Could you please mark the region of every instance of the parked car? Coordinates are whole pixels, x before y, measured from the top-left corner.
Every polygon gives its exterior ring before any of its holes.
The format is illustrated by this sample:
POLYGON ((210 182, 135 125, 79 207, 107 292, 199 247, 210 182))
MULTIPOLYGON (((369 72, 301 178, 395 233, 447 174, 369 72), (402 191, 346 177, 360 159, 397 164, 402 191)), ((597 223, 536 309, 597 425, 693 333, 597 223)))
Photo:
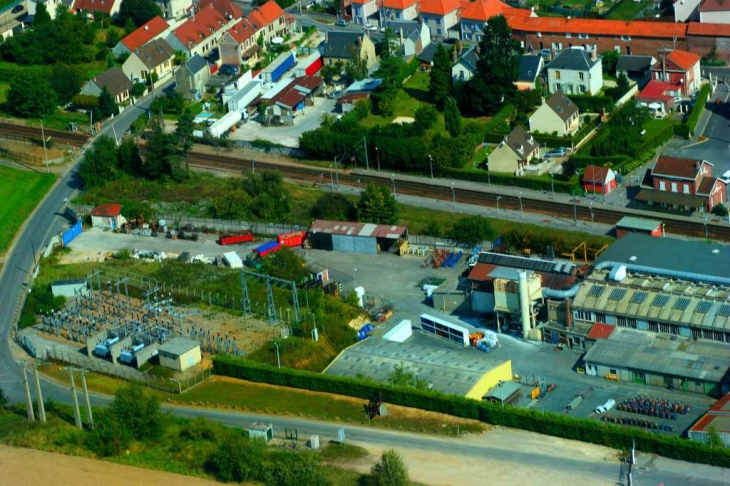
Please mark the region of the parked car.
POLYGON ((22 5, 16 5, 11 11, 11 13, 16 13, 21 12, 24 8, 24 6, 22 5))
POLYGON ((552 53, 551 49, 547 49, 545 48, 540 50, 540 56, 545 57, 543 58, 548 58, 550 57, 552 53))
POLYGON ((336 26, 341 27, 347 27, 348 25, 348 21, 343 19, 338 19, 335 23, 336 26))
POLYGON ((375 26, 371 24, 368 24, 364 25, 364 30, 367 30, 371 32, 377 32, 378 29, 377 26, 375 26))
POLYGON ((544 157, 547 158, 561 158, 566 156, 568 152, 566 148, 560 148, 554 149, 546 153, 544 157))
POLYGON ((223 64, 220 69, 220 74, 222 75, 231 76, 235 76, 238 72, 238 67, 234 65, 228 64, 223 64))

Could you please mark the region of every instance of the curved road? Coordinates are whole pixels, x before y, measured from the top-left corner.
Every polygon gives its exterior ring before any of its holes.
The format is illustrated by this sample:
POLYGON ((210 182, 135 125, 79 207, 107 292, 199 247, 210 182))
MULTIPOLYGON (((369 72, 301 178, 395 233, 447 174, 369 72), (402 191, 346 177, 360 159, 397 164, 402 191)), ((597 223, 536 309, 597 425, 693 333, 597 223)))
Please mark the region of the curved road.
MULTIPOLYGON (((28 281, 33 264, 32 247, 39 251, 51 236, 69 224, 60 214, 64 198, 71 198, 80 190, 81 185, 74 167, 65 174, 39 205, 22 229, 0 275, 0 385, 13 402, 22 402, 25 398, 20 369, 12 354, 9 338, 13 313, 22 292, 27 291, 24 283, 28 281)), ((446 450, 455 455, 490 458, 514 463, 515 467, 527 468, 531 466, 562 471, 570 471, 592 480, 613 480, 618 478, 619 462, 585 461, 531 452, 518 447, 508 448, 457 440, 347 426, 347 439, 388 447, 403 447, 438 452, 446 450)), ((720 469, 645 456, 648 466, 634 480, 635 485, 651 484, 680 485, 690 484, 711 486, 730 483, 730 473, 720 469), (655 466, 661 460, 662 468, 655 466)), ((318 433, 323 439, 335 439, 341 425, 286 417, 277 417, 212 410, 165 406, 175 414, 187 417, 203 416, 230 426, 242 427, 257 419, 272 422, 279 431, 285 427, 297 428, 303 437, 318 433)), ((117 134, 125 133, 130 125, 150 104, 150 97, 113 119, 117 134)), ((68 388, 54 381, 43 379, 44 396, 65 402, 70 401, 68 388)), ((109 397, 93 395, 94 404, 103 404, 109 401, 109 397)), ((111 134, 111 124, 102 129, 102 134, 111 134)))

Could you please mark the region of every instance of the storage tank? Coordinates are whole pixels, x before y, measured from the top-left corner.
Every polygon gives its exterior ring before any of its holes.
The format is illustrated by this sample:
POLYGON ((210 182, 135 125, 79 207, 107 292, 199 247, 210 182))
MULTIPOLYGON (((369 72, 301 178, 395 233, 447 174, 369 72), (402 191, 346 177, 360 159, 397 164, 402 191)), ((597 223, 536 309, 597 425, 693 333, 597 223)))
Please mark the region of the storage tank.
POLYGON ((232 111, 223 116, 223 117, 214 123, 208 130, 209 134, 213 137, 218 138, 225 134, 234 126, 241 121, 242 117, 241 112, 237 111, 232 111))
POLYGON ((527 341, 530 328, 530 305, 528 293, 527 279, 527 275, 526 271, 522 270, 518 272, 518 285, 520 308, 520 313, 522 328, 522 338, 527 341))

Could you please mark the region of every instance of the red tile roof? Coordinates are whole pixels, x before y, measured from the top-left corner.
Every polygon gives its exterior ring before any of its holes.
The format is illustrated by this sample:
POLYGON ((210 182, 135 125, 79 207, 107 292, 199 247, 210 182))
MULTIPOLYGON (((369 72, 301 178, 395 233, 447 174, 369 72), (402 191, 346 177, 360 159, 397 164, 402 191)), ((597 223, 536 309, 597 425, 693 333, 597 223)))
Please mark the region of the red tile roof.
POLYGON ((730 35, 730 24, 705 23, 693 22, 689 22, 688 35, 701 36, 726 37, 730 35))
POLYGON ((601 323, 595 323, 591 328, 586 337, 589 339, 596 339, 594 340, 603 339, 608 339, 610 335, 614 332, 615 326, 605 324, 601 323))
POLYGON ((105 13, 110 15, 114 7, 118 0, 76 0, 73 5, 74 10, 84 10, 90 12, 98 12, 105 13))
POLYGON ((660 101, 664 102, 672 98, 672 95, 665 94, 669 91, 678 90, 678 87, 669 83, 658 80, 651 80, 637 96, 636 99, 641 100, 660 101))
POLYGON ((419 5, 419 13, 426 14, 443 16, 460 8, 460 0, 420 0, 419 5))
POLYGON ((237 43, 242 44, 255 35, 256 29, 252 26, 248 20, 244 18, 237 23, 227 31, 233 38, 237 43))
POLYGON ((198 10, 205 8, 209 5, 213 5, 214 8, 225 17, 229 19, 237 19, 243 17, 243 11, 239 7, 229 0, 201 0, 198 4, 198 10))
POLYGON ((254 9, 247 17, 253 26, 258 30, 272 23, 285 14, 279 5, 273 0, 269 0, 268 2, 254 9))
POLYGON ((122 39, 121 43, 131 51, 133 51, 149 42, 155 37, 163 33, 170 26, 161 16, 155 16, 155 17, 122 39))
POLYGON ((174 34, 180 42, 188 48, 196 46, 213 35, 227 24, 227 19, 211 5, 209 5, 202 9, 192 17, 175 29, 174 34))
POLYGON ((702 12, 715 12, 730 11, 730 3, 727 4, 722 1, 724 0, 704 0, 700 3, 699 10, 702 12))
POLYGON ((718 181, 718 179, 710 177, 703 177, 697 190, 697 195, 707 195, 709 196, 718 181))
POLYGON ((514 9, 499 0, 461 0, 460 11, 460 15, 461 19, 484 21, 486 21, 493 17, 501 14, 505 14, 514 9))
POLYGON ((696 54, 685 51, 678 50, 674 50, 665 58, 673 63, 683 70, 688 71, 693 68, 696 64, 700 62, 700 57, 696 54))
POLYGON ((682 178, 694 180, 697 176, 704 161, 697 159, 681 158, 662 155, 657 158, 656 164, 652 170, 652 175, 662 175, 682 178))
POLYGON ((119 216, 121 211, 121 204, 117 203, 105 203, 97 206, 92 210, 91 214, 92 216, 111 217, 119 216))
POLYGON ((566 33, 602 35, 612 36, 623 35, 636 37, 657 38, 686 38, 687 32, 687 24, 663 22, 633 21, 607 20, 549 17, 533 17, 507 14, 508 22, 511 28, 516 31, 548 33, 558 33, 562 36, 566 33))
POLYGON ((597 183, 602 184, 607 181, 611 174, 611 169, 606 167, 600 166, 588 165, 585 170, 583 178, 583 182, 597 183))
POLYGON ((418 0, 384 0, 384 7, 387 8, 399 10, 404 10, 410 7, 418 2, 418 0))
POLYGON ((308 94, 323 84, 323 79, 317 76, 305 76, 295 78, 292 82, 271 100, 271 103, 279 103, 289 108, 293 108, 305 99, 308 94))

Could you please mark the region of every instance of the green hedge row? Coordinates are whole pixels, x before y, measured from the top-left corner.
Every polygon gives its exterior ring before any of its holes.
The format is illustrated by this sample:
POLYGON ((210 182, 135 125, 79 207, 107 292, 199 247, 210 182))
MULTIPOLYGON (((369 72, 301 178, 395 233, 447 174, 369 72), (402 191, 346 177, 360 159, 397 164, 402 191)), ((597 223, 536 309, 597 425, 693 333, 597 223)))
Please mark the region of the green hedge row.
POLYGON ((629 157, 621 155, 611 156, 592 156, 587 154, 577 153, 570 156, 570 161, 574 164, 577 169, 583 169, 590 165, 601 166, 609 166, 613 168, 620 166, 629 161, 629 157))
POLYGON ((326 375, 301 370, 283 369, 230 356, 218 355, 213 360, 216 374, 257 382, 342 395, 365 399, 369 399, 375 391, 380 391, 383 401, 387 403, 447 414, 497 425, 531 431, 552 436, 598 444, 617 449, 625 450, 630 447, 632 439, 636 440, 637 449, 646 453, 654 453, 667 457, 691 462, 709 464, 721 467, 730 467, 730 449, 712 448, 706 445, 676 437, 656 435, 634 428, 622 427, 593 420, 579 419, 560 414, 538 412, 528 409, 506 407, 453 395, 446 395, 437 392, 398 387, 350 378, 326 375))
POLYGON ((561 180, 556 176, 553 181, 541 177, 527 176, 519 177, 508 174, 491 172, 490 174, 483 170, 449 168, 445 168, 440 171, 441 177, 484 183, 490 183, 502 186, 510 186, 545 191, 551 191, 553 183, 555 192, 564 193, 571 193, 571 189, 578 184, 578 180, 573 182, 561 180))
POLYGON ((689 130, 690 135, 693 135, 710 94, 710 84, 705 84, 701 88, 694 105, 687 119, 686 124, 689 130))
POLYGON ((603 96, 577 95, 569 95, 568 98, 574 102, 578 106, 581 113, 600 113, 604 109, 608 112, 612 111, 614 107, 614 102, 611 98, 603 96))

